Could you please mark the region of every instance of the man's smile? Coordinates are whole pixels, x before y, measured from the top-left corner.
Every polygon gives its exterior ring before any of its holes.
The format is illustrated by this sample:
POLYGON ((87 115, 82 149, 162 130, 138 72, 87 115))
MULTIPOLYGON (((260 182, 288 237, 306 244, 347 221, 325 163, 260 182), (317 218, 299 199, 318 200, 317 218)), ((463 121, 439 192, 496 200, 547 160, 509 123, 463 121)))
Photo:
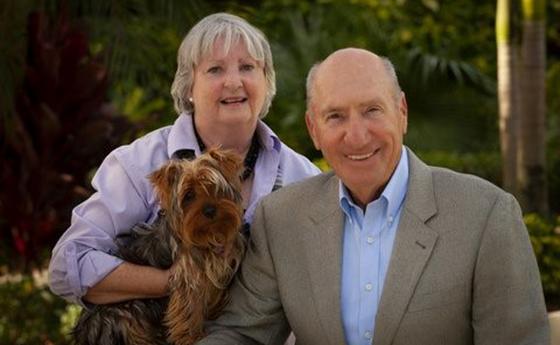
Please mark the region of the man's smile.
POLYGON ((377 150, 372 151, 362 154, 350 154, 344 155, 348 158, 352 160, 359 161, 365 160, 369 158, 375 154, 379 152, 380 149, 375 149, 377 150))

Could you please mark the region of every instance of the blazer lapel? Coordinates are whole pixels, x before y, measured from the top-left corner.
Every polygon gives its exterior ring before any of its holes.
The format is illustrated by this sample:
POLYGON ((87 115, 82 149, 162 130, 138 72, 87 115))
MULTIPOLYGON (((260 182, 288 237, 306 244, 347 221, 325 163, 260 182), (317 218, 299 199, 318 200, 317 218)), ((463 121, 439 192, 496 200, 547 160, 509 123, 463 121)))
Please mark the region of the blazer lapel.
POLYGON ((407 194, 396 236, 388 271, 383 290, 379 308, 377 313, 373 344, 378 345, 389 345, 393 339, 420 277, 435 245, 438 236, 436 232, 429 228, 425 223, 437 212, 430 168, 420 161, 411 151, 407 149, 409 157, 409 171, 410 171, 407 194))
POLYGON ((325 335, 331 345, 337 345, 345 343, 342 325, 340 301, 340 287, 342 248, 343 216, 338 203, 338 179, 333 175, 317 193, 314 199, 318 202, 310 206, 310 216, 306 221, 303 233, 303 242, 306 248, 306 263, 311 281, 312 295, 316 309, 316 315, 320 319, 325 335))

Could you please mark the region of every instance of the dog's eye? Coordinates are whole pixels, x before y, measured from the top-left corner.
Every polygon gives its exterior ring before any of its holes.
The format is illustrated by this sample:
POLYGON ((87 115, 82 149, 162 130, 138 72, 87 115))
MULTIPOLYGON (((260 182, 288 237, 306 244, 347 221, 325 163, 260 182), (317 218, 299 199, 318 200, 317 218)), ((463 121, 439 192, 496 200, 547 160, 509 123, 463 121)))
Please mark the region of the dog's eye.
POLYGON ((195 197, 195 191, 191 189, 188 189, 185 193, 182 201, 183 205, 190 203, 195 197))

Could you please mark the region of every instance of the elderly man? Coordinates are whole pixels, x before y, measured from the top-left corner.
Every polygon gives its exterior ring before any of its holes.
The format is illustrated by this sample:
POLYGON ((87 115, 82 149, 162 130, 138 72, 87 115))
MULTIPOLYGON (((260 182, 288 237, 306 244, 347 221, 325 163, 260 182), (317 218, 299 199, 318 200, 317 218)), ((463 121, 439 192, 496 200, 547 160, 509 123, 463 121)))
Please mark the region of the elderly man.
POLYGON ((449 345, 472 344, 549 344, 549 332, 538 268, 517 203, 512 196, 479 178, 425 165, 402 143, 407 127, 407 103, 390 62, 368 51, 350 48, 337 51, 311 70, 308 79, 308 107, 306 122, 314 143, 334 170, 281 190, 264 199, 258 209, 246 258, 232 289, 232 299, 224 314, 209 326, 209 336, 200 344, 281 344, 291 328, 299 344, 449 345))

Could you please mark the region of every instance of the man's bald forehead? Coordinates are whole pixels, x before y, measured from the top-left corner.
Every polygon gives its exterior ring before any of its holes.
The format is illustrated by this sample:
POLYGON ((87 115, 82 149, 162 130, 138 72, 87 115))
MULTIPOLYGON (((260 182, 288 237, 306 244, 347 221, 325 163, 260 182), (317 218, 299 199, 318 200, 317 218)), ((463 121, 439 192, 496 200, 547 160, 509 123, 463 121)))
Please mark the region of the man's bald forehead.
POLYGON ((348 62, 348 59, 361 61, 364 60, 366 61, 369 60, 372 62, 376 61, 380 62, 380 57, 374 53, 364 49, 350 47, 352 48, 344 48, 336 51, 329 55, 323 62, 323 64, 343 62, 348 62))
POLYGON ((361 74, 367 71, 374 73, 383 73, 385 69, 383 65, 383 61, 381 57, 367 50, 359 48, 345 48, 336 51, 328 56, 325 60, 318 65, 315 71, 315 80, 322 79, 322 75, 332 73, 336 74, 341 73, 357 73, 361 74))
POLYGON ((315 72, 317 77, 326 72, 328 73, 331 69, 335 69, 337 72, 341 70, 347 70, 353 68, 371 68, 377 65, 381 60, 377 55, 364 49, 356 48, 345 48, 336 51, 328 56, 324 61, 320 63, 315 72))
POLYGON ((401 92, 400 86, 392 63, 387 59, 365 49, 351 47, 338 50, 329 55, 325 60, 316 64, 310 69, 306 82, 306 98, 308 110, 311 108, 312 98, 316 90, 317 84, 321 84, 321 80, 328 75, 333 76, 337 76, 343 73, 348 76, 353 74, 360 75, 372 73, 379 78, 388 78, 391 82, 395 98, 398 99, 401 92))

